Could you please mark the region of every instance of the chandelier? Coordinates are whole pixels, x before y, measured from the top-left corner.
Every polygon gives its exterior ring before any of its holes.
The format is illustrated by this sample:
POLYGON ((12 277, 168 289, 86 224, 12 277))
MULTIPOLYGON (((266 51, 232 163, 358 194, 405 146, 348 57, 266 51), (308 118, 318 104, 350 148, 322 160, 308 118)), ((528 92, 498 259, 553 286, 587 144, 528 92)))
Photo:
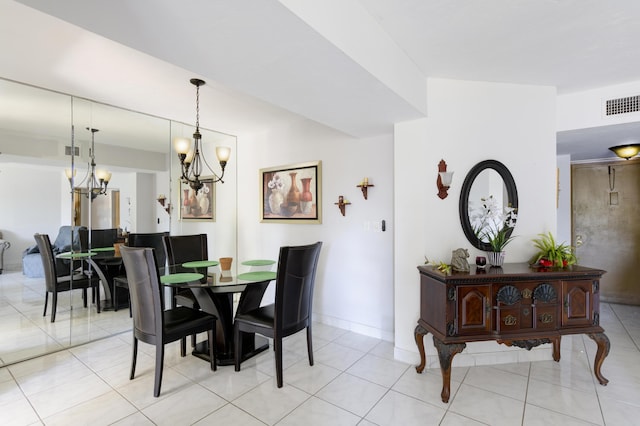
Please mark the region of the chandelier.
MULTIPOLYGON (((91 132, 91 147, 89 150, 89 161, 87 174, 83 179, 78 186, 79 187, 86 184, 86 189, 80 191, 93 201, 98 195, 106 195, 108 184, 113 173, 103 169, 96 169, 95 156, 95 133, 99 131, 98 129, 87 127, 86 129, 91 132)), ((72 185, 73 187, 72 177, 75 177, 76 170, 65 169, 65 172, 67 177, 72 185)))
POLYGON ((181 177, 182 181, 188 184, 196 192, 204 186, 200 178, 203 168, 203 164, 210 170, 214 177, 213 182, 218 182, 225 183, 222 179, 224 175, 225 167, 230 156, 230 147, 216 147, 216 155, 222 171, 219 176, 213 171, 207 162, 202 151, 202 136, 199 130, 199 92, 200 86, 207 84, 202 80, 194 78, 189 82, 196 86, 196 128, 193 137, 193 147, 190 139, 181 137, 174 139, 173 143, 181 164, 181 177))
POLYGON ((615 153, 618 157, 623 158, 627 160, 637 155, 640 151, 640 144, 629 144, 625 145, 621 145, 608 148, 615 153))

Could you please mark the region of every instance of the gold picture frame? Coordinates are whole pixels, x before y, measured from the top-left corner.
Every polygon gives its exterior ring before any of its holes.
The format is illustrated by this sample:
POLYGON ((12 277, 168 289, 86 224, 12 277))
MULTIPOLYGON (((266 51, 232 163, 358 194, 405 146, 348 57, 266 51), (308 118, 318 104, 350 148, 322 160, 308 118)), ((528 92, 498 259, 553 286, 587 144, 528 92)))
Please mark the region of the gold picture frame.
POLYGON ((259 174, 261 192, 260 219, 262 223, 318 224, 322 223, 322 201, 321 186, 322 180, 321 161, 308 162, 260 169, 259 174))

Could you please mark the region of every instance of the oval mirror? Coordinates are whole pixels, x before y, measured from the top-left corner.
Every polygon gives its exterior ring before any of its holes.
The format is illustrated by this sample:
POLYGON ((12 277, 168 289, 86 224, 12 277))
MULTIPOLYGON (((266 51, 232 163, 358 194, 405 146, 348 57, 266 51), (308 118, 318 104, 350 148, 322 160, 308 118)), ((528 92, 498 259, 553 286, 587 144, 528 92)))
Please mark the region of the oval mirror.
MULTIPOLYGON (((483 233, 479 231, 477 221, 478 214, 486 207, 488 200, 500 207, 502 212, 509 207, 517 211, 518 205, 517 189, 512 175, 505 165, 495 160, 485 160, 475 165, 466 176, 462 186, 459 204, 459 212, 461 224, 465 235, 470 243, 475 247, 484 251, 491 251, 491 247, 486 237, 477 237, 483 233)), ((507 230, 507 237, 511 235, 513 228, 507 230)))

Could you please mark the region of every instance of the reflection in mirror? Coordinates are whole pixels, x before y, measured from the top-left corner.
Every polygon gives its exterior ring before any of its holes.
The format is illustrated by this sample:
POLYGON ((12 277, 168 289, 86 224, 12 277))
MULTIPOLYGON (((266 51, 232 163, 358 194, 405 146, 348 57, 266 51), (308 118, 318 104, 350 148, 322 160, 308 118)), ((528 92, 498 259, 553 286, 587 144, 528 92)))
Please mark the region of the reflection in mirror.
MULTIPOLYGON (((177 188, 180 182, 173 173, 177 159, 171 147, 172 133, 182 132, 189 137, 194 129, 187 125, 14 82, 0 79, 0 165, 2 194, 14 194, 0 212, 0 231, 11 240, 12 250, 5 254, 5 268, 0 280, 3 291, 0 295, 0 366, 130 330, 131 324, 127 309, 103 310, 99 315, 94 304, 83 308, 80 291, 66 292, 59 295, 55 326, 51 327, 50 317, 42 315, 44 303, 44 277, 29 278, 20 271, 23 251, 35 244, 34 233, 48 233, 53 243, 61 225, 71 225, 76 211, 78 223, 89 224, 95 229, 121 228, 125 232, 156 232, 169 231, 174 235, 203 232, 209 234, 209 257, 237 257, 236 240, 236 162, 232 160, 227 165, 224 185, 216 184, 217 209, 215 222, 180 222, 177 188), (78 152, 73 164, 79 182, 87 171, 91 134, 86 127, 100 129, 95 139, 95 158, 98 168, 105 167, 112 172, 108 195, 89 203, 85 196, 74 198, 64 170, 70 167, 72 133, 78 152), (37 192, 15 190, 18 181, 21 187, 38 188, 37 192), (103 218, 101 203, 106 203, 109 218, 103 218), (99 214, 89 221, 88 212, 89 206, 99 214), (160 194, 167 196, 167 203, 163 206, 157 200, 160 194), (12 270, 7 269, 8 261, 14 265, 12 270)), ((231 146, 232 158, 237 152, 236 138, 201 128, 207 159, 213 160, 216 167, 215 145, 231 146)), ((102 302, 105 307, 105 291, 101 289, 102 302)))
MULTIPOLYGON (((462 228, 469 242, 475 247, 484 251, 491 251, 488 236, 493 235, 504 226, 506 221, 515 226, 515 212, 518 206, 518 201, 516 185, 510 172, 502 163, 494 160, 486 160, 475 165, 467 175, 462 187, 459 205, 459 212, 462 228)), ((507 230, 507 238, 512 234, 513 227, 507 230)))

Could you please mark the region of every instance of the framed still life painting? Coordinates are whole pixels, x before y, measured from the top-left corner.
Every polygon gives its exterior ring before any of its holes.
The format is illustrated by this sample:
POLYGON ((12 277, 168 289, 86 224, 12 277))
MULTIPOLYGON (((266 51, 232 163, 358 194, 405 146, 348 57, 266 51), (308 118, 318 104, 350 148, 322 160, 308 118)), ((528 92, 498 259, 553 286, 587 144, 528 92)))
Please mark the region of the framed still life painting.
POLYGON ((261 217, 261 222, 292 223, 321 223, 321 182, 322 178, 321 169, 321 161, 303 163, 260 169, 259 175, 262 198, 260 203, 261 217))
POLYGON ((180 181, 180 219, 188 221, 215 221, 215 185, 213 181, 213 176, 200 178, 204 186, 196 192, 186 182, 180 181))

